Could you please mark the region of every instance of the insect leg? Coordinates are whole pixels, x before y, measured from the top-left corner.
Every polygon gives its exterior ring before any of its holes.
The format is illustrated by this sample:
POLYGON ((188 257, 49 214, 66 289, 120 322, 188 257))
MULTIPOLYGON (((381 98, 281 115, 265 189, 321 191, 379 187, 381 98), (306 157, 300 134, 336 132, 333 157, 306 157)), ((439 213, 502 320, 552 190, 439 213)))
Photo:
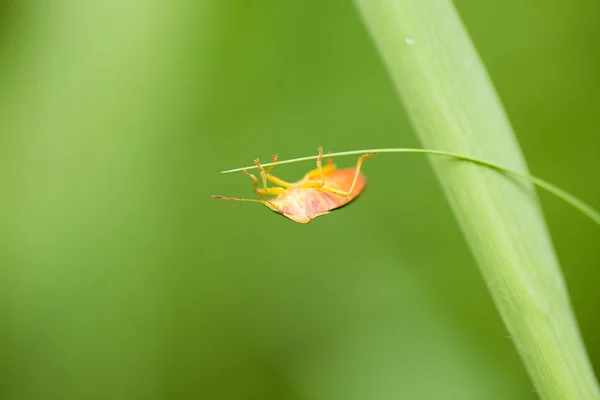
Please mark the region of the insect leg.
MULTIPOLYGON (((292 186, 292 184, 270 174, 268 172, 273 169, 275 165, 272 165, 265 171, 257 158, 255 163, 260 171, 260 173, 264 189, 264 194, 281 194, 278 192, 276 193, 272 191, 272 188, 268 188, 267 181, 269 181, 275 184, 283 187, 288 188, 292 186)), ((273 155, 273 162, 276 163, 277 161, 277 155, 273 155)))
POLYGON ((271 187, 266 190, 264 189, 259 189, 257 190, 257 194, 262 195, 278 195, 282 194, 286 192, 286 189, 282 187, 271 187))
POLYGON ((277 195, 285 193, 286 189, 281 187, 276 187, 260 189, 258 188, 259 182, 257 178, 253 174, 249 173, 244 169, 243 174, 249 177, 253 180, 254 187, 254 191, 263 201, 268 202, 264 195, 277 195))
POLYGON ((261 203, 265 205, 271 209, 275 211, 280 212, 279 207, 272 203, 264 197, 264 194, 279 194, 285 192, 285 188, 271 188, 268 193, 263 189, 259 189, 258 186, 259 183, 257 178, 252 174, 244 170, 243 174, 249 177, 253 180, 254 191, 260 198, 260 200, 240 198, 235 198, 218 195, 212 195, 211 197, 216 199, 236 201, 245 202, 250 202, 261 203))
MULTIPOLYGON (((334 171, 336 168, 332 161, 332 157, 330 157, 326 165, 322 167, 322 162, 323 152, 322 147, 318 147, 319 155, 317 159, 317 168, 308 172, 305 176, 304 180, 312 181, 316 178, 319 178, 319 183, 315 186, 311 185, 307 186, 303 185, 303 187, 319 187, 325 185, 325 174, 329 172, 334 171)), ((331 154, 331 152, 328 153, 331 154)))
POLYGON ((240 198, 232 198, 219 195, 212 195, 211 197, 216 199, 227 200, 237 201, 244 202, 253 202, 265 204, 263 200, 248 199, 240 198))
MULTIPOLYGON (((292 184, 282 180, 279 178, 272 175, 267 175, 267 180, 279 186, 286 188, 288 188, 292 186, 292 184)), ((269 188, 270 191, 273 188, 269 188)))
POLYGON ((257 166, 260 172, 261 179, 264 187, 265 191, 268 191, 268 187, 267 182, 266 173, 264 169, 260 163, 258 158, 254 160, 254 162, 257 166))
POLYGON ((323 186, 325 185, 324 175, 322 166, 323 148, 319 145, 318 150, 319 154, 316 162, 318 171, 320 176, 320 185, 323 186))
POLYGON ((351 186, 348 192, 347 192, 342 195, 346 196, 350 195, 353 191, 359 176, 361 167, 364 160, 364 159, 371 158, 375 157, 376 153, 368 153, 370 154, 366 154, 359 157, 357 162, 355 175, 351 186))
POLYGON ((269 166, 266 171, 267 174, 269 174, 276 165, 278 159, 278 155, 276 154, 272 155, 273 165, 269 166))
POLYGON ((354 178, 352 184, 350 188, 347 192, 324 185, 319 187, 319 184, 310 185, 305 187, 315 187, 321 190, 325 191, 345 197, 350 195, 354 190, 357 181, 360 174, 360 170, 364 159, 375 157, 376 153, 370 153, 362 156, 358 159, 354 178))
POLYGON ((329 156, 328 161, 326 165, 325 169, 331 170, 335 169, 335 165, 333 163, 333 157, 331 156, 332 152, 330 150, 328 153, 329 156))
POLYGON ((365 154, 359 157, 357 162, 355 175, 351 186, 349 190, 345 196, 350 195, 353 191, 359 176, 362 163, 364 159, 371 158, 375 157, 376 153, 368 153, 370 154, 365 154))
POLYGON ((247 172, 247 170, 245 170, 244 169, 243 174, 249 177, 253 180, 254 190, 254 191, 262 200, 266 202, 267 201, 264 197, 261 190, 258 189, 258 185, 259 183, 257 178, 252 174, 247 172))

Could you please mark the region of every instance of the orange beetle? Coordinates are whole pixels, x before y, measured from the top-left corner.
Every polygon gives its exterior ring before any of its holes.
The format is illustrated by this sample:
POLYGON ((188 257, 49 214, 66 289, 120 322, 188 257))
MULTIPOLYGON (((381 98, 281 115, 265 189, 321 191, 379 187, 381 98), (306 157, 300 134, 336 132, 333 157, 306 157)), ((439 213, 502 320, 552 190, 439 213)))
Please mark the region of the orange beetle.
MULTIPOLYGON (((375 153, 366 154, 359 157, 356 167, 337 170, 330 157, 326 165, 322 167, 323 149, 318 147, 319 155, 317 159, 317 169, 308 172, 301 180, 294 183, 288 183, 270 174, 275 165, 271 165, 266 171, 256 158, 255 162, 260 172, 263 188, 259 188, 259 180, 252 174, 244 170, 244 174, 252 179, 254 184, 254 191, 262 200, 256 200, 233 198, 214 195, 211 197, 226 200, 253 202, 260 202, 272 210, 296 222, 305 224, 315 218, 347 204, 357 197, 364 189, 366 185, 366 179, 360 171, 363 159, 375 157, 375 153), (277 187, 268 187, 268 181, 278 185, 277 187), (278 197, 271 199, 265 198, 265 195, 273 195, 278 197)), ((274 164, 278 161, 275 154, 273 160, 274 164)))

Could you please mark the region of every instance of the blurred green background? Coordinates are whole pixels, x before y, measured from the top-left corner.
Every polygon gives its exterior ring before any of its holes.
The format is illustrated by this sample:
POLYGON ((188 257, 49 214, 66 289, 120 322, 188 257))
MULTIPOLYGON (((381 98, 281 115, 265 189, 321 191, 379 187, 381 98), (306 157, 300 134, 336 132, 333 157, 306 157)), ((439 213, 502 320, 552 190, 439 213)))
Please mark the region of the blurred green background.
MULTIPOLYGON (((318 145, 332 151, 419 145, 374 48, 351 1, 200 0, 6 1, 0 2, 0 399, 533 399, 537 396, 493 305, 459 229, 424 156, 383 154, 363 164, 370 186, 356 203, 306 225, 297 225, 257 204, 216 201, 210 194, 252 198, 252 183, 241 174, 219 175, 220 170, 249 165, 256 156, 265 161, 275 152, 283 159, 315 154, 318 145)), ((456 0, 456 4, 502 98, 532 172, 600 207, 598 118, 600 78, 600 8, 590 0, 490 2, 456 0)), ((600 372, 599 228, 564 203, 542 192, 541 199, 592 362, 600 372)), ((300 177, 313 163, 279 166, 276 173, 289 181, 300 177)), ((338 166, 354 165, 355 158, 339 158, 338 166)))

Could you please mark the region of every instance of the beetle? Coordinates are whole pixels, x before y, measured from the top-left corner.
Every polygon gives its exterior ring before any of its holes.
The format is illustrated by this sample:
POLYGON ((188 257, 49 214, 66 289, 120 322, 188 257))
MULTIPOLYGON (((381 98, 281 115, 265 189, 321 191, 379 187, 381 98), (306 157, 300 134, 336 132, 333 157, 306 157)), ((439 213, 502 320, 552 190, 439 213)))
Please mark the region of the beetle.
POLYGON ((376 153, 370 153, 360 156, 354 168, 337 169, 330 156, 326 165, 322 167, 323 150, 320 146, 318 149, 317 168, 308 172, 300 181, 289 183, 271 174, 277 162, 277 155, 273 155, 273 164, 265 170, 256 158, 254 162, 259 170, 263 188, 259 188, 259 179, 244 169, 243 174, 251 178, 254 185, 254 192, 259 196, 260 200, 233 198, 215 195, 211 196, 218 199, 261 203, 270 209, 298 223, 306 224, 318 216, 324 215, 351 202, 363 191, 366 185, 366 177, 360 172, 362 164, 365 159, 374 157, 376 153), (269 187, 268 182, 274 183, 277 187, 269 187), (277 197, 267 200, 268 195, 277 197))

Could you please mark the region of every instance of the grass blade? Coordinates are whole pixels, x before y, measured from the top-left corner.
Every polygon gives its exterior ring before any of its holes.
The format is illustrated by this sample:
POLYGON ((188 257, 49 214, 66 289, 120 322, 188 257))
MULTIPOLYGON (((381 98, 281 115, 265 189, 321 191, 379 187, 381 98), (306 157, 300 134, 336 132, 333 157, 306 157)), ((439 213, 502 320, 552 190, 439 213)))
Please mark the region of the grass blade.
MULTIPOLYGON (((461 163, 449 167, 433 157, 431 162, 474 255, 491 294, 540 397, 544 399, 600 399, 600 391, 585 351, 560 268, 533 186, 520 187, 488 170, 461 163)), ((372 36, 418 135, 424 147, 468 155, 502 165, 521 174, 529 175, 525 162, 508 120, 482 63, 451 1, 447 0, 355 0, 367 28, 372 36)))
MULTIPOLYGON (((587 216, 597 224, 600 225, 600 212, 575 196, 560 188, 540 178, 527 174, 518 172, 504 166, 483 160, 459 154, 441 151, 424 149, 400 148, 384 148, 382 149, 367 149, 333 153, 329 153, 327 157, 334 157, 356 155, 360 155, 368 153, 416 153, 432 155, 449 157, 456 160, 464 161, 479 165, 523 179, 532 183, 561 199, 572 206, 583 214, 587 216)), ((308 156, 299 158, 278 161, 274 163, 260 164, 264 167, 268 167, 275 164, 280 165, 312 160, 316 160, 319 156, 308 156)), ((255 165, 250 166, 221 171, 222 174, 237 172, 258 168, 255 165)))

